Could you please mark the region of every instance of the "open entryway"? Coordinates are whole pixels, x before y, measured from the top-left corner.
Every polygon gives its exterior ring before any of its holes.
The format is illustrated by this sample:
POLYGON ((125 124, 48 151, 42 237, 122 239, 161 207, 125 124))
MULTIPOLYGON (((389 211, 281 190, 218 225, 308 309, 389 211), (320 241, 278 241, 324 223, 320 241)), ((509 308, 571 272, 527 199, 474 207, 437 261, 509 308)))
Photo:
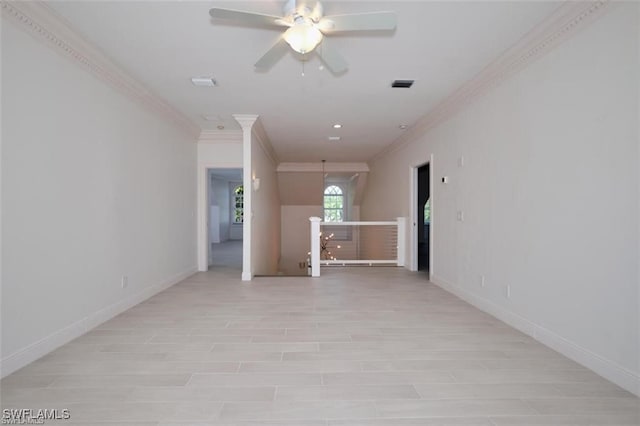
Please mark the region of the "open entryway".
POLYGON ((239 168, 232 169, 228 168, 213 168, 207 170, 208 194, 208 203, 207 207, 208 215, 208 268, 226 268, 242 271, 244 203, 243 170, 239 168))
POLYGON ((411 220, 413 228, 410 234, 410 270, 423 272, 429 280, 432 276, 434 267, 433 262, 433 194, 434 181, 433 174, 433 156, 429 156, 429 160, 411 167, 411 220))
POLYGON ((428 273, 430 266, 430 243, 429 239, 430 227, 430 165, 428 163, 418 168, 417 203, 417 209, 416 213, 417 221, 416 229, 418 261, 417 269, 428 273))

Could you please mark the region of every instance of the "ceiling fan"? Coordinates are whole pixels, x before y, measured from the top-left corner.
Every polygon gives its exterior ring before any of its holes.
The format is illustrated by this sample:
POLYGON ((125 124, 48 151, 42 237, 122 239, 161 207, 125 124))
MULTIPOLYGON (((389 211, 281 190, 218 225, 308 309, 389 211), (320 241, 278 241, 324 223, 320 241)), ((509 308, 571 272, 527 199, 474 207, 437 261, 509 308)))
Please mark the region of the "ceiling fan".
POLYGON ((341 55, 329 45, 325 36, 335 33, 344 32, 382 30, 393 30, 396 26, 396 14, 388 11, 328 16, 323 16, 323 6, 318 0, 312 8, 306 1, 288 0, 283 9, 283 16, 277 16, 237 10, 218 8, 210 8, 210 15, 215 19, 251 25, 267 27, 287 27, 275 45, 254 64, 257 69, 265 70, 270 68, 287 52, 289 47, 303 55, 315 50, 322 61, 332 72, 338 74, 347 70, 347 63, 341 55), (320 48, 316 49, 319 44, 320 48))

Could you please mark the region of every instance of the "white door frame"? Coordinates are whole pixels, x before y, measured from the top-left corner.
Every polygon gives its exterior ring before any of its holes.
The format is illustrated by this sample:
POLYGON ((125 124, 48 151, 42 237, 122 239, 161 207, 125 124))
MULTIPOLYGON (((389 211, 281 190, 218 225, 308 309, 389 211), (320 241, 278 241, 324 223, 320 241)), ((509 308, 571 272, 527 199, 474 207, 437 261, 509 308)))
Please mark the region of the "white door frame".
POLYGON ((429 164, 429 181, 431 216, 431 220, 429 236, 429 280, 433 279, 435 267, 434 262, 434 223, 434 157, 432 153, 427 160, 414 163, 410 168, 410 225, 411 223, 409 241, 410 246, 409 255, 409 269, 414 272, 418 270, 418 259, 417 218, 418 178, 418 168, 423 166, 429 164))

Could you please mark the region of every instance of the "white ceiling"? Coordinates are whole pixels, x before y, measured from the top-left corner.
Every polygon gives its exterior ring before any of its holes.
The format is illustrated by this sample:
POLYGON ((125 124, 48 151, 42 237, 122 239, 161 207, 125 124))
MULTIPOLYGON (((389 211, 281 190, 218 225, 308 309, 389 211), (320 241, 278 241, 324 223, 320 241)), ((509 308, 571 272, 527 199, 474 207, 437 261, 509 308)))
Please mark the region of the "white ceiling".
POLYGON ((238 128, 231 114, 259 114, 280 161, 366 161, 402 134, 400 123, 411 125, 555 10, 560 3, 533 1, 480 2, 380 1, 324 1, 325 15, 390 10, 398 13, 398 29, 391 33, 332 35, 331 42, 349 62, 349 70, 339 77, 319 68, 320 61, 313 55, 305 65, 305 77, 301 75, 302 63, 293 53, 286 55, 269 72, 256 72, 252 66, 280 36, 277 30, 213 23, 207 11, 214 6, 280 15, 283 2, 266 0, 253 2, 127 1, 69 1, 49 3, 72 26, 121 66, 206 130, 215 130, 222 124, 227 130, 238 128), (212 75, 218 80, 219 88, 193 87, 189 78, 212 75), (393 79, 416 79, 412 89, 390 89, 393 79), (342 136, 339 142, 327 141, 329 134, 342 136), (331 127, 337 121, 344 126, 336 131, 331 127), (218 117, 213 121, 204 121, 203 115, 218 117))

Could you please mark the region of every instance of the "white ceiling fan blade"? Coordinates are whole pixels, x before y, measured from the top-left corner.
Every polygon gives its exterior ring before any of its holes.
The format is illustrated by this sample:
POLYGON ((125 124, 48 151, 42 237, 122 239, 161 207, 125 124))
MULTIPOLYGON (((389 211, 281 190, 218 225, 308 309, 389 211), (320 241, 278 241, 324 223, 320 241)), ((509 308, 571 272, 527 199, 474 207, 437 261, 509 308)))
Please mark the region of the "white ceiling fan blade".
POLYGON ((281 37, 276 44, 259 59, 254 65, 256 69, 263 70, 268 70, 288 51, 289 47, 285 40, 281 37))
POLYGON ((347 70, 348 66, 347 62, 345 60, 336 50, 331 47, 326 38, 324 38, 321 45, 316 49, 316 51, 324 64, 335 74, 339 74, 347 70))
POLYGON ((212 8, 209 12, 212 18, 246 24, 261 26, 274 26, 278 27, 289 26, 291 25, 285 21, 283 17, 278 16, 261 14, 250 12, 218 8, 212 8))
POLYGON ((323 7, 319 0, 317 1, 312 11, 311 12, 309 17, 315 22, 319 22, 319 21, 323 16, 323 7))
POLYGON ((397 17, 395 12, 374 12, 370 13, 328 16, 320 20, 317 26, 324 33, 329 33, 345 31, 387 30, 392 30, 396 28, 397 22, 397 17))

